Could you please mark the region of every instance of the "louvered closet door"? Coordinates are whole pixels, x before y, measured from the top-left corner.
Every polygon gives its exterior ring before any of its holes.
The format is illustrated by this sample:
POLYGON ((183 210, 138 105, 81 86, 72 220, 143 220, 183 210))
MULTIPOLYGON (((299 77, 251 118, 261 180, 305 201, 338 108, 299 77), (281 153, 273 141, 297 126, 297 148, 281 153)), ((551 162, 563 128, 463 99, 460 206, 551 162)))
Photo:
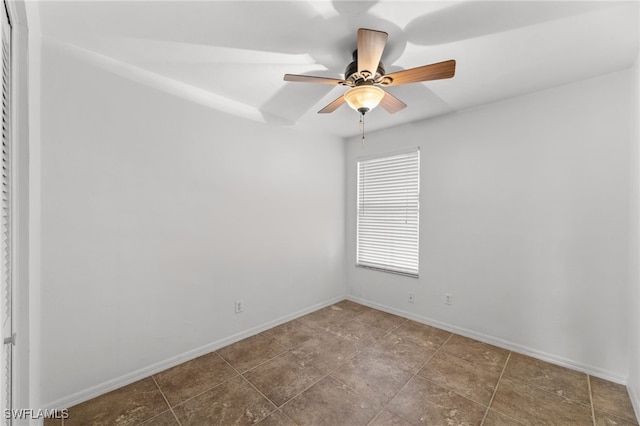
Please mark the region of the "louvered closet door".
POLYGON ((2 121, 2 177, 1 186, 2 194, 1 205, 1 255, 0 259, 1 269, 1 281, 2 289, 0 298, 2 329, 2 355, 1 359, 2 383, 0 388, 2 409, 0 413, 0 425, 11 425, 11 419, 6 419, 4 410, 12 408, 12 353, 13 349, 12 338, 12 295, 11 262, 11 181, 10 177, 11 167, 11 125, 11 73, 11 29, 7 15, 6 6, 3 1, 1 9, 2 19, 2 121))

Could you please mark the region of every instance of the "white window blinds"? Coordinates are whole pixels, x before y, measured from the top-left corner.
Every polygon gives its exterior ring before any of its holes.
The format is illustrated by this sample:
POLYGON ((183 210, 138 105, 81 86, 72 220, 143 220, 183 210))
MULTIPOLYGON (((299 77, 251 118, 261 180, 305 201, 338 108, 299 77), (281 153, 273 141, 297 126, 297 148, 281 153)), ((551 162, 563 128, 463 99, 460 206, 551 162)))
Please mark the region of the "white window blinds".
POLYGON ((418 276, 419 264, 419 180, 420 165, 419 150, 415 149, 411 151, 378 158, 358 161, 357 219, 357 265, 414 276, 418 276))

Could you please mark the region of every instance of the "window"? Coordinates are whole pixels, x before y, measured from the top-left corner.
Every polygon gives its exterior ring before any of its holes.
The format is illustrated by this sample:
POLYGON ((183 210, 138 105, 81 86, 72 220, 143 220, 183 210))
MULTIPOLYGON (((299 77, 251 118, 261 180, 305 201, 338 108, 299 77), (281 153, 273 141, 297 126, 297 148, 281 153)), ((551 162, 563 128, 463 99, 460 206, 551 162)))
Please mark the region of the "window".
POLYGON ((419 232, 419 149, 415 148, 410 151, 358 161, 357 210, 357 266, 366 267, 413 276, 417 276, 419 268, 418 252, 419 232))

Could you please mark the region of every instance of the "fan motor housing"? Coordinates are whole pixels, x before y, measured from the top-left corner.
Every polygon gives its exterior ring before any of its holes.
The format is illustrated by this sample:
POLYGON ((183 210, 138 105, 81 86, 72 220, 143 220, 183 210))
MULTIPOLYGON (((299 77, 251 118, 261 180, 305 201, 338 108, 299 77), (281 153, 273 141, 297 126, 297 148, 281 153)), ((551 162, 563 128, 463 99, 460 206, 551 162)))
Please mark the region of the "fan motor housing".
MULTIPOLYGON (((345 80, 350 80, 356 85, 360 84, 367 79, 358 73, 357 56, 357 48, 353 53, 352 58, 352 62, 346 67, 345 72, 345 80)), ((385 75, 384 64, 380 61, 377 69, 373 78, 368 79, 376 82, 378 81, 385 75)))

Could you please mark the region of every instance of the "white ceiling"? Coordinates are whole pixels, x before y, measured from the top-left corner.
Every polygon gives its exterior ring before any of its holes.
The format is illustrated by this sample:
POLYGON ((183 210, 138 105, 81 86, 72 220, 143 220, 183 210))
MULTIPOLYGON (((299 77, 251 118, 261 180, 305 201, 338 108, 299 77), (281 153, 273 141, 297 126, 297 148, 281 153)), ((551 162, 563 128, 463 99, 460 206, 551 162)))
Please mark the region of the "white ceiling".
POLYGON ((638 52, 638 2, 472 1, 463 2, 391 1, 298 1, 278 2, 214 1, 118 1, 40 2, 39 7, 41 31, 47 43, 52 43, 114 73, 223 111, 276 125, 299 126, 344 137, 358 134, 358 113, 343 105, 333 114, 316 114, 320 109, 344 92, 346 88, 283 81, 284 73, 305 74, 341 78, 356 46, 356 30, 361 27, 386 31, 390 35, 382 59, 388 72, 451 59, 457 60, 456 76, 451 79, 386 88, 407 104, 407 108, 391 116, 380 107, 367 114, 366 126, 369 131, 436 116, 632 67, 638 52))

